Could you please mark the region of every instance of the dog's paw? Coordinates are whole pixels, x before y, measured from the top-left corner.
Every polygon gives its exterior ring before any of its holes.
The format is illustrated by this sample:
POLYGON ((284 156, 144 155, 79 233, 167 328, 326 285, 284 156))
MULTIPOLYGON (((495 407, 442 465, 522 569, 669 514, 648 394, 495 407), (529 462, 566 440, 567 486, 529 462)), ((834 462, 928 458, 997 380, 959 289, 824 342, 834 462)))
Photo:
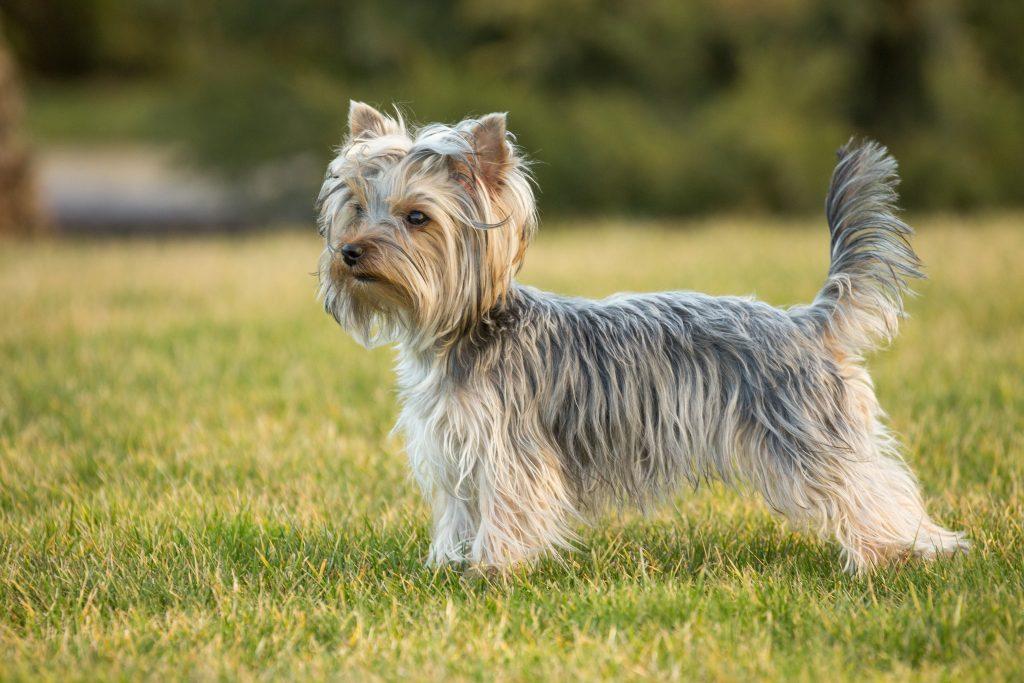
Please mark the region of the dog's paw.
POLYGON ((501 568, 496 566, 476 563, 472 563, 465 566, 462 573, 463 578, 467 581, 473 583, 483 583, 492 584, 504 577, 507 573, 501 568))

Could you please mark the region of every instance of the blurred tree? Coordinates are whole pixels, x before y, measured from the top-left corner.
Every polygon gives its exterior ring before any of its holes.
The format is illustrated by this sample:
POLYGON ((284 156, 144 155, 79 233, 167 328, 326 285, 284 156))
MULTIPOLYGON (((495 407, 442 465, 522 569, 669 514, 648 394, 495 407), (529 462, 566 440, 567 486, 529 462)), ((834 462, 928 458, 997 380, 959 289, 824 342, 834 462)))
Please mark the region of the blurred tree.
POLYGON ((166 74, 177 64, 187 45, 181 23, 186 17, 185 8, 173 0, 53 0, 4 0, 0 5, 11 44, 20 61, 31 73, 51 79, 64 80, 97 76, 126 76, 166 74))
POLYGON ((25 66, 33 71, 47 76, 67 78, 91 74, 98 65, 100 43, 98 39, 100 23, 97 3, 88 1, 64 0, 7 0, 4 4, 5 24, 8 37, 25 66))
POLYGON ((22 100, 16 72, 6 44, 0 35, 0 234, 32 235, 42 233, 47 225, 38 205, 30 154, 21 134, 22 100))

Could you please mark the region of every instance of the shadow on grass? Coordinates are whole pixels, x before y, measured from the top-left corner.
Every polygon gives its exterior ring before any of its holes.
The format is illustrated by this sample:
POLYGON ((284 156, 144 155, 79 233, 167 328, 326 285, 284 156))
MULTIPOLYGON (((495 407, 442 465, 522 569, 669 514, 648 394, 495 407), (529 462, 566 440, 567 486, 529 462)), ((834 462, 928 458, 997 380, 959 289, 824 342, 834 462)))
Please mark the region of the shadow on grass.
POLYGON ((957 581, 972 585, 994 558, 957 558, 928 565, 921 563, 882 568, 870 577, 851 577, 842 572, 837 548, 808 536, 791 533, 769 517, 742 518, 737 526, 694 520, 643 520, 589 528, 574 551, 501 575, 478 580, 468 579, 458 567, 429 568, 423 565, 430 539, 418 509, 411 507, 381 520, 361 519, 312 525, 296 523, 283 512, 257 513, 247 509, 121 520, 71 519, 42 533, 11 540, 13 574, 0 585, 9 597, 17 594, 12 623, 26 623, 37 615, 78 609, 159 611, 173 608, 218 607, 239 598, 325 604, 367 603, 382 608, 394 601, 420 605, 425 599, 504 600, 520 594, 543 600, 558 596, 601 595, 608 591, 685 589, 694 596, 714 587, 759 585, 770 591, 804 589, 858 603, 879 598, 899 603, 912 588, 922 594, 957 581))
POLYGON ((625 525, 597 525, 587 530, 574 549, 504 574, 472 578, 459 566, 434 568, 423 565, 429 545, 429 531, 412 511, 394 522, 363 520, 353 524, 302 528, 242 513, 231 517, 214 516, 198 532, 212 563, 230 569, 239 579, 263 583, 287 576, 291 590, 319 592, 334 585, 391 587, 404 586, 410 590, 481 590, 543 584, 557 589, 608 581, 638 583, 705 580, 716 577, 747 575, 798 576, 817 582, 844 580, 837 548, 812 538, 788 532, 770 519, 748 522, 740 529, 676 522, 642 520, 625 525))

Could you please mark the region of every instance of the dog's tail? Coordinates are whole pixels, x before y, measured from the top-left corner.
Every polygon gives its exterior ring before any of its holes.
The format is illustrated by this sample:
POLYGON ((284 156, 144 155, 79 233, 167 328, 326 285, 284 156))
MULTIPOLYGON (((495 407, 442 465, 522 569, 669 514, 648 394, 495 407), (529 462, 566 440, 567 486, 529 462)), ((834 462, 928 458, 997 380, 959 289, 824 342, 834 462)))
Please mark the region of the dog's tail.
POLYGON ((839 150, 826 201, 826 213, 831 235, 831 263, 826 283, 811 306, 802 310, 836 350, 855 357, 877 345, 889 342, 897 334, 899 319, 904 317, 903 298, 909 291, 908 280, 922 277, 920 260, 908 242, 913 230, 895 215, 898 183, 897 164, 885 147, 869 140, 857 146, 852 140, 839 150))

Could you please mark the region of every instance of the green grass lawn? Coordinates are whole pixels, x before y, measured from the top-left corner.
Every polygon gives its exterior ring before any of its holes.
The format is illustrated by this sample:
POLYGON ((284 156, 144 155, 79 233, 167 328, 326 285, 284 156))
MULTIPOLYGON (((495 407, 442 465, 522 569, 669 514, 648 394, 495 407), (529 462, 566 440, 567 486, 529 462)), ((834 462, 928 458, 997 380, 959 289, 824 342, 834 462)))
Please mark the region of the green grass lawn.
MULTIPOLYGON (((977 220, 938 218, 920 221, 917 244, 930 272, 896 345, 870 360, 878 388, 939 521, 967 531, 976 545, 971 554, 929 564, 909 563, 856 579, 840 572, 837 547, 792 532, 753 498, 718 489, 684 492, 647 518, 625 512, 584 531, 579 551, 490 585, 421 566, 428 546, 427 511, 407 473, 402 446, 387 436, 396 414, 390 350, 363 351, 337 329, 315 300, 316 232, 176 241, 0 243, 0 679, 182 678, 571 679, 1022 679, 1024 666, 1024 230, 1019 215, 977 220)), ((721 220, 674 231, 654 225, 574 225, 541 234, 522 280, 561 291, 598 296, 618 290, 685 288, 720 293, 753 293, 778 305, 807 302, 825 278, 828 232, 820 220, 789 224, 721 220)))

